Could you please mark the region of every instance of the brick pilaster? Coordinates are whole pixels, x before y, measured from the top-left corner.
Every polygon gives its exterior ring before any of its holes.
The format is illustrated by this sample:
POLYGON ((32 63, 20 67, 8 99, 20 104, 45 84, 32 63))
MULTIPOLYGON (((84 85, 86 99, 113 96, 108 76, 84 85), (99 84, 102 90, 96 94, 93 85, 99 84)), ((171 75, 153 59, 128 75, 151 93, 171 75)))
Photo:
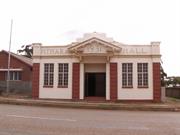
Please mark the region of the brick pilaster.
POLYGON ((117 63, 110 63, 110 100, 112 101, 116 101, 117 99, 117 63))
POLYGON ((158 102, 162 101, 161 100, 161 83, 160 68, 160 63, 153 63, 153 101, 158 102))
POLYGON ((80 64, 78 63, 73 63, 73 67, 72 71, 73 69, 72 74, 72 99, 77 100, 79 100, 80 88, 80 64))
POLYGON ((35 98, 39 98, 39 78, 40 64, 38 63, 33 63, 33 67, 32 82, 32 97, 35 98))

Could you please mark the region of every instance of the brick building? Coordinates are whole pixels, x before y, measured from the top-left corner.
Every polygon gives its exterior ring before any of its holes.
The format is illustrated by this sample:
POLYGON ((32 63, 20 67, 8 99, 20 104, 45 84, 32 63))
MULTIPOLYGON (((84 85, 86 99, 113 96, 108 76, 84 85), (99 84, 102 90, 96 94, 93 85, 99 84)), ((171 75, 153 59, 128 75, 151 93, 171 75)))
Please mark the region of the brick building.
POLYGON ((136 100, 141 101, 160 101, 161 94, 160 77, 160 42, 152 42, 148 45, 128 45, 117 42, 110 38, 106 37, 106 35, 102 33, 91 33, 83 35, 85 37, 77 39, 77 41, 65 46, 43 46, 39 43, 33 45, 33 97, 36 98, 67 99, 81 100, 88 99, 94 99, 98 98, 112 101, 121 100, 132 101, 136 100))
MULTIPOLYGON (((10 81, 9 86, 10 84, 10 90, 13 91, 19 91, 24 92, 31 91, 32 83, 32 59, 26 57, 21 55, 13 54, 15 53, 10 53, 11 60, 10 61, 10 81)), ((8 70, 8 52, 4 50, 0 51, 0 88, 1 90, 5 90, 6 88, 7 72, 8 70)))

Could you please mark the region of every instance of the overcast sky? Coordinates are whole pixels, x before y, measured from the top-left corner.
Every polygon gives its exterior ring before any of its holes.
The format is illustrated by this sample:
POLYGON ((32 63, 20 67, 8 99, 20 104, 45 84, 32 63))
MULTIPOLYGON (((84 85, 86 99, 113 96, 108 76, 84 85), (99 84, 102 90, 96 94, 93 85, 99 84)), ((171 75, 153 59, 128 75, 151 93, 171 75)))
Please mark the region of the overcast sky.
POLYGON ((23 45, 37 42, 46 45, 64 45, 73 42, 77 37, 82 37, 83 33, 92 32, 99 32, 106 33, 108 37, 113 37, 116 41, 128 44, 150 44, 151 41, 161 41, 161 50, 163 66, 168 75, 180 76, 180 4, 180 0, 41 0, 0 0, 0 49, 8 50, 9 41, 10 21, 12 17, 14 21, 13 27, 12 44, 11 51, 16 52, 23 45))

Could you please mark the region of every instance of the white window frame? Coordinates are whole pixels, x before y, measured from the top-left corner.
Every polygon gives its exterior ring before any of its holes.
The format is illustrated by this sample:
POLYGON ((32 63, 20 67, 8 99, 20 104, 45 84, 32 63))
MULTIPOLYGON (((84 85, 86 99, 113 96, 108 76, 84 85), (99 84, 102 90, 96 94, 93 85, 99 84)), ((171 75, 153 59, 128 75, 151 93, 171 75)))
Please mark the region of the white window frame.
POLYGON ((124 88, 128 87, 126 88, 132 88, 133 86, 133 63, 122 63, 122 87, 124 88))
POLYGON ((44 63, 44 87, 53 87, 54 81, 54 64, 52 63, 44 63))
POLYGON ((58 87, 63 88, 67 88, 68 86, 69 72, 69 64, 67 63, 59 63, 58 66, 58 87))
POLYGON ((148 87, 149 82, 147 81, 149 81, 148 76, 148 63, 138 63, 137 66, 137 70, 138 76, 137 74, 138 79, 137 77, 138 82, 136 83, 138 83, 138 87, 144 87, 142 88, 147 87, 148 87))

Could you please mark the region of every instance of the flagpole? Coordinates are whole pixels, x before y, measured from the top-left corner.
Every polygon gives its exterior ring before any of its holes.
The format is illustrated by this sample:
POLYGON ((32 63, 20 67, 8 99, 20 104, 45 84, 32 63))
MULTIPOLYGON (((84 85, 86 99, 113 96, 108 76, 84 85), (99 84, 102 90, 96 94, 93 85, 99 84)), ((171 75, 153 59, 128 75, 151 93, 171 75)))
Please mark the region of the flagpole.
POLYGON ((11 53, 10 55, 11 48, 11 44, 12 34, 13 20, 11 18, 10 32, 9 46, 8 57, 8 66, 7 77, 7 81, 6 92, 8 96, 9 92, 9 88, 10 76, 10 65, 11 55, 10 57, 11 53))

